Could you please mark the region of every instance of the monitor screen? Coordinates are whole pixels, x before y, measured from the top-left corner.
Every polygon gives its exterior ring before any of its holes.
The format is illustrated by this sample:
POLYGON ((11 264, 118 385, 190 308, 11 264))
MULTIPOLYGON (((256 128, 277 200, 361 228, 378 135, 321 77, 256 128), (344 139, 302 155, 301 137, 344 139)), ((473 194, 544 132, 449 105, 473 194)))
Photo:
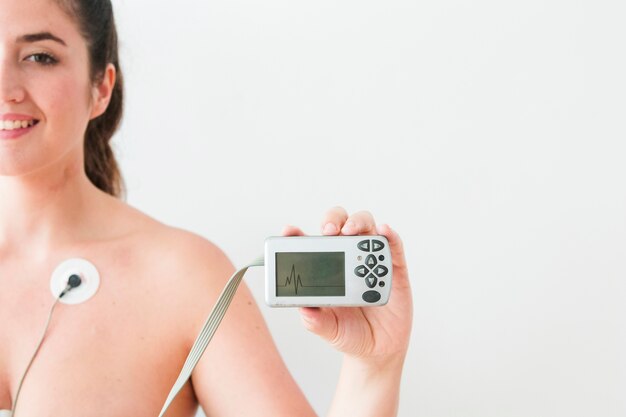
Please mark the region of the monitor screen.
POLYGON ((276 252, 276 297, 345 296, 345 252, 292 252, 284 253, 276 252))

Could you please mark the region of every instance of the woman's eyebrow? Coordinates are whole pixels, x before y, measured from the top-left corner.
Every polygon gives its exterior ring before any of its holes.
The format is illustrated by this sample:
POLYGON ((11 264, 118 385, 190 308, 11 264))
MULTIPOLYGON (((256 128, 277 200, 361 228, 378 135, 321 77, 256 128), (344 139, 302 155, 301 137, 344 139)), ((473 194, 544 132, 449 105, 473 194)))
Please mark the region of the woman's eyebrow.
POLYGON ((28 42, 29 43, 45 40, 51 40, 61 44, 64 46, 67 46, 63 40, 49 32, 38 32, 40 33, 26 34, 21 36, 17 38, 17 42, 20 43, 28 42))

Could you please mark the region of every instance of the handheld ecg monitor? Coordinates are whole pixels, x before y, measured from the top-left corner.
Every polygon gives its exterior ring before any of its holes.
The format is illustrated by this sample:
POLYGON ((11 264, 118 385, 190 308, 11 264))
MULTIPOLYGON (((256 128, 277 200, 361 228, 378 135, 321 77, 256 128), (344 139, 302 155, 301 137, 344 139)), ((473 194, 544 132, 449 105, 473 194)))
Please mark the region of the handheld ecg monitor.
POLYGON ((392 276, 392 264, 388 241, 384 236, 314 236, 310 237, 270 237, 265 240, 265 276, 266 304, 275 307, 300 306, 373 306, 386 304, 390 295, 392 276))

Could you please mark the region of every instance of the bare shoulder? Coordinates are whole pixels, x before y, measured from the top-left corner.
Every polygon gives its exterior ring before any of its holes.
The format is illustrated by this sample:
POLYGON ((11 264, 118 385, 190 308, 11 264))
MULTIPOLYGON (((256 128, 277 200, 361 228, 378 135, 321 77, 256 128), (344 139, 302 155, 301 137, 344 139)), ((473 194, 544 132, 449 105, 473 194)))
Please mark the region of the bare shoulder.
POLYGON ((149 260, 154 261, 160 268, 175 268, 181 271, 197 270, 199 268, 207 268, 211 271, 233 268, 230 262, 222 250, 210 240, 194 232, 166 224, 131 206, 124 202, 118 201, 116 205, 113 224, 119 229, 118 235, 127 237, 127 241, 138 249, 137 253, 149 260))
POLYGON ((156 223, 136 235, 136 244, 141 246, 145 251, 145 255, 159 262, 160 266, 168 270, 174 269, 179 272, 178 277, 187 277, 191 278, 197 275, 195 271, 202 271, 210 275, 232 269, 232 266, 225 253, 214 243, 207 238, 193 232, 161 223, 156 223))
POLYGON ((163 311, 161 317, 168 317, 180 323, 188 323, 189 329, 181 329, 192 340, 198 328, 205 318, 228 278, 233 274, 234 267, 224 252, 212 241, 194 232, 165 224, 122 202, 115 211, 119 223, 127 224, 123 229, 128 230, 127 237, 121 239, 124 243, 119 245, 117 259, 126 259, 133 270, 142 275, 137 285, 144 288, 149 296, 145 301, 158 303, 163 311))

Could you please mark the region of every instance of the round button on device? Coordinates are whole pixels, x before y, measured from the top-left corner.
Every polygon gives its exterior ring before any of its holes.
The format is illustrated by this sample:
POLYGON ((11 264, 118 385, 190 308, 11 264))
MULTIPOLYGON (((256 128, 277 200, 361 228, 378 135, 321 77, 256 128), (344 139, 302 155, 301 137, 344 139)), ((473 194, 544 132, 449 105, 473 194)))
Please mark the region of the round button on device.
POLYGON ((372 290, 368 291, 366 291, 362 296, 363 300, 369 303, 374 303, 380 300, 381 299, 381 295, 379 292, 372 290))

